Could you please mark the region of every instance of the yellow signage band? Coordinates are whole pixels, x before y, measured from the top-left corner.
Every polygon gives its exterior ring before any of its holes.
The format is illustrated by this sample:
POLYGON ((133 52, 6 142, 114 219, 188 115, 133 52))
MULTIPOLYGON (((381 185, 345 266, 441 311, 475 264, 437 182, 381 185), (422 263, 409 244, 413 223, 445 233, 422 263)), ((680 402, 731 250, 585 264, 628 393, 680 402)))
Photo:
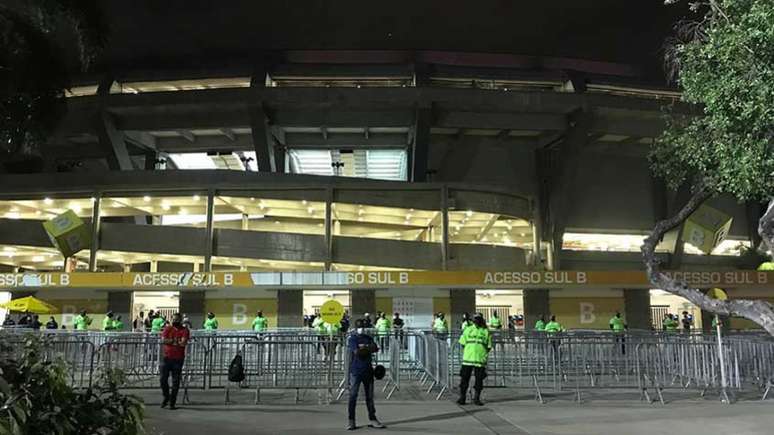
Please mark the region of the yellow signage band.
MULTIPOLYGON (((338 289, 419 287, 438 288, 482 289, 567 288, 605 288, 648 289, 652 288, 644 271, 382 271, 366 271, 362 272, 224 272, 92 273, 86 272, 64 273, 0 273, 0 290, 48 288, 94 288, 107 290, 134 289, 138 290, 255 288, 276 289, 338 289)), ((698 288, 774 288, 774 271, 677 271, 665 272, 673 278, 698 288)))

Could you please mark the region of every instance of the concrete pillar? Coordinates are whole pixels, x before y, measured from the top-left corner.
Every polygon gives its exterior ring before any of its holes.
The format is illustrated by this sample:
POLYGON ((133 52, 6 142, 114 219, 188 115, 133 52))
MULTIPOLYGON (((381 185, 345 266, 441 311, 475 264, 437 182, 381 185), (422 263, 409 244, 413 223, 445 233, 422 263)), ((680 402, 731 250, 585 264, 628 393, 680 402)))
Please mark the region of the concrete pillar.
POLYGON ((468 313, 472 316, 476 310, 476 297, 475 290, 471 289, 452 289, 450 292, 450 301, 451 319, 448 319, 453 331, 454 330, 460 330, 462 318, 463 313, 468 313))
POLYGON ((278 310, 277 317, 278 327, 299 327, 303 326, 303 290, 280 290, 277 292, 278 298, 278 310))
POLYGON ((205 316, 205 291, 195 291, 183 290, 179 292, 179 312, 184 315, 187 315, 190 320, 193 329, 200 329, 202 328, 205 316))
POLYGON ((537 320, 542 316, 544 316, 547 322, 550 317, 550 313, 549 290, 541 289, 528 289, 523 291, 523 300, 525 324, 525 330, 532 330, 537 320))
POLYGON ((635 329, 650 330, 652 326, 650 304, 650 293, 648 289, 623 289, 625 313, 622 313, 627 324, 630 329, 635 329))
POLYGON ((114 320, 120 315, 124 326, 124 330, 131 330, 133 317, 132 319, 133 291, 110 291, 107 296, 108 296, 107 310, 114 312, 114 320))
POLYGON ((376 304, 375 291, 376 290, 371 289, 367 290, 357 290, 351 291, 351 302, 352 308, 351 319, 354 320, 364 317, 365 313, 370 313, 372 321, 375 321, 376 304))

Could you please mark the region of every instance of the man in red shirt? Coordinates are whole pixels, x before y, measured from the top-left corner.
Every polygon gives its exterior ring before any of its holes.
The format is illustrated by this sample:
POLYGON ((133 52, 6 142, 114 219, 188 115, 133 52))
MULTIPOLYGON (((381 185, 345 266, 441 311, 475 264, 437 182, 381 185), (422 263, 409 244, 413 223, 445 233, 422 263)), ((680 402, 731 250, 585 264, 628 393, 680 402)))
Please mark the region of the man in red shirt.
POLYGON ((190 338, 190 331, 186 327, 182 325, 182 318, 179 313, 175 313, 172 317, 172 323, 164 328, 161 335, 163 347, 163 361, 161 365, 161 374, 160 383, 164 399, 160 407, 164 408, 168 405, 171 410, 176 409, 176 401, 180 383, 185 356, 185 350, 190 338), (168 383, 170 372, 172 376, 172 390, 170 392, 168 383))

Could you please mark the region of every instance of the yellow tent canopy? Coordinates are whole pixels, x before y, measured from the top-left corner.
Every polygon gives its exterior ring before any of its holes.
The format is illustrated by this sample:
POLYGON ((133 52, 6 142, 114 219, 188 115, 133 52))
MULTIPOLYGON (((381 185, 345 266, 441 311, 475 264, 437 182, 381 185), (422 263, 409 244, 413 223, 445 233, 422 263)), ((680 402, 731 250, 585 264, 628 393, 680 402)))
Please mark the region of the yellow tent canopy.
POLYGON ((0 304, 0 307, 13 311, 22 312, 28 312, 38 314, 49 314, 58 311, 56 307, 42 300, 36 298, 32 296, 30 296, 12 300, 6 303, 0 304))

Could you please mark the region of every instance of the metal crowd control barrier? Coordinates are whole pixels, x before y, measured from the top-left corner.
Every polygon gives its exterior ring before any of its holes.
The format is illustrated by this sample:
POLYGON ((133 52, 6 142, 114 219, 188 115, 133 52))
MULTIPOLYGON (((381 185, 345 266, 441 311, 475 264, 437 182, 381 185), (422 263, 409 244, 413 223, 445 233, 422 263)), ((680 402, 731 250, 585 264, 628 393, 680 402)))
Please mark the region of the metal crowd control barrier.
MULTIPOLYGON (((571 392, 579 403, 584 392, 602 388, 637 390, 643 400, 664 402, 667 391, 695 389, 702 395, 714 390, 727 402, 736 392, 758 389, 764 401, 774 385, 774 339, 750 334, 733 334, 724 338, 721 348, 714 335, 702 334, 632 332, 620 334, 585 331, 554 335, 497 331, 493 335, 493 348, 488 359, 485 388, 526 388, 535 390, 535 399, 542 403, 544 389, 571 392)), ((193 331, 183 370, 184 401, 191 389, 223 389, 227 402, 232 388, 254 389, 257 402, 263 389, 295 390, 297 400, 300 390, 316 390, 330 397, 337 390, 339 399, 348 389, 349 353, 344 335, 319 335, 308 328, 257 333, 250 331, 193 331), (239 385, 228 381, 228 367, 236 354, 242 355, 246 378, 239 385)), ((71 385, 85 389, 107 370, 120 369, 127 375, 127 388, 158 388, 161 343, 158 334, 82 331, 40 331, 46 338, 43 358, 60 358, 68 364, 71 385)), ((373 358, 388 369, 383 391, 388 399, 403 388, 407 380, 418 381, 425 391, 438 399, 457 384, 462 352, 456 333, 441 337, 422 331, 404 330, 393 334, 375 337, 381 348, 373 358)), ((15 349, 21 349, 30 330, 1 330, 13 347, 1 356, 13 356, 15 349)))

